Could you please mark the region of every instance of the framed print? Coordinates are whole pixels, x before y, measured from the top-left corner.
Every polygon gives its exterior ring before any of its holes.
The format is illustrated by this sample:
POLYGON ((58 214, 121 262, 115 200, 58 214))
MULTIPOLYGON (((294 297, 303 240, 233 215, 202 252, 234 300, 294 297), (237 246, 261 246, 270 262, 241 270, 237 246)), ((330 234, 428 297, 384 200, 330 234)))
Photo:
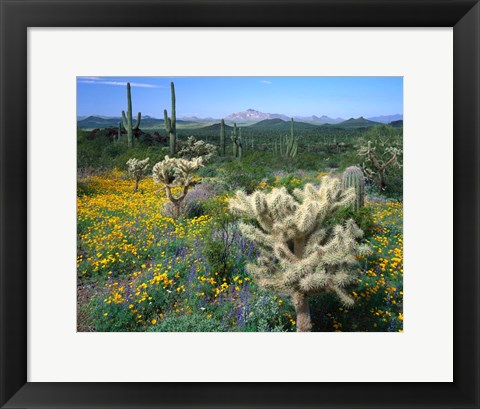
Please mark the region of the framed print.
POLYGON ((2 213, 1 278, 1 406, 7 408, 44 407, 463 407, 478 408, 478 182, 480 5, 476 1, 280 2, 94 2, 17 2, 0 0, 2 14, 1 73, 2 213))

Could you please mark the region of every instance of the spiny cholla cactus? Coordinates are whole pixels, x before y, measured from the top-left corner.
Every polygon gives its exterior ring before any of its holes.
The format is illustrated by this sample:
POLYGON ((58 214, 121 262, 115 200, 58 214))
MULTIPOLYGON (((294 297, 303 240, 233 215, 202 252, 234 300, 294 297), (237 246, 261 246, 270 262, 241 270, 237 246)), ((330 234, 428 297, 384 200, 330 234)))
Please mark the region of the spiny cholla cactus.
POLYGON ((139 160, 135 158, 130 158, 126 163, 128 167, 127 170, 128 174, 135 179, 135 183, 134 192, 138 191, 139 182, 145 177, 148 166, 149 158, 143 160, 139 160))
POLYGON ((194 178, 194 174, 203 164, 202 158, 195 158, 190 160, 179 158, 171 158, 166 155, 164 160, 154 165, 152 172, 153 179, 155 183, 160 185, 165 188, 167 198, 171 201, 174 207, 174 215, 176 219, 180 213, 181 204, 188 192, 189 188, 198 183, 198 180, 194 178), (180 192, 176 197, 172 191, 173 188, 181 188, 180 192))
POLYGON ((180 149, 178 153, 179 156, 190 160, 197 157, 201 157, 203 159, 203 163, 207 162, 216 154, 217 150, 216 146, 209 144, 202 140, 197 140, 194 136, 190 136, 187 140, 187 142, 182 144, 180 149))
POLYGON ((354 201, 355 195, 353 189, 342 191, 339 179, 324 177, 319 189, 308 183, 303 189, 295 189, 291 196, 285 188, 275 189, 268 193, 257 191, 250 196, 240 191, 236 193, 236 197, 230 201, 230 209, 245 218, 257 220, 258 227, 241 222, 239 227, 243 235, 255 243, 261 253, 254 264, 247 265, 247 269, 260 287, 291 296, 296 312, 297 331, 303 332, 311 330, 311 320, 307 296, 325 291, 334 292, 345 305, 352 305, 353 301, 344 288, 356 280, 352 268, 357 266, 356 255, 368 251, 368 247, 358 244, 357 240, 364 234, 351 219, 344 226, 338 225, 329 228, 326 219, 340 208, 348 206, 354 201))
POLYGON ((365 179, 363 174, 362 169, 356 166, 351 166, 346 169, 343 174, 342 181, 342 189, 346 190, 353 187, 355 190, 356 197, 353 206, 354 210, 358 210, 364 206, 365 196, 365 179))
POLYGON ((383 152, 377 154, 376 150, 376 146, 372 146, 370 140, 366 146, 363 146, 359 149, 358 154, 366 157, 368 163, 372 165, 373 169, 369 166, 363 163, 363 170, 370 179, 377 180, 381 190, 385 190, 386 186, 386 181, 385 170, 391 165, 396 165, 400 167, 401 165, 398 160, 398 156, 402 153, 402 149, 392 146, 383 146, 383 152))

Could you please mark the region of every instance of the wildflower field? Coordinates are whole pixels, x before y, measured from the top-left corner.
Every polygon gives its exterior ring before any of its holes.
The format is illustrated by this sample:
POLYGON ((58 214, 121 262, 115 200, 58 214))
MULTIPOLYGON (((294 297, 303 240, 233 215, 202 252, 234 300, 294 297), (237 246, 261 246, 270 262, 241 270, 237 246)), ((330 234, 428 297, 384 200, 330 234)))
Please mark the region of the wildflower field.
MULTIPOLYGON (((77 264, 79 292, 78 331, 296 331, 295 312, 289 297, 259 289, 244 267, 258 256, 254 245, 242 236, 228 210, 229 194, 203 195, 194 212, 187 217, 173 218, 164 212, 169 203, 163 191, 149 177, 141 182, 139 192, 132 194, 132 182, 124 172, 117 170, 79 179, 77 203, 78 215, 78 253, 77 264)), ((364 239, 372 249, 371 254, 360 259, 357 282, 349 291, 355 301, 354 307, 348 309, 328 293, 311 296, 311 311, 314 331, 402 331, 403 265, 402 204, 398 201, 366 202, 366 208, 372 216, 371 233, 364 239)), ((273 182, 260 181, 257 188, 268 191, 286 181, 278 176, 273 182)), ((215 181, 206 180, 192 192, 192 197, 198 196, 201 189, 215 192, 215 181)), ((288 178, 288 183, 301 186, 303 181, 298 178, 288 178)), ((320 179, 325 173, 317 175, 320 179)))
MULTIPOLYGON (((79 107, 118 110, 118 93, 105 85, 126 85, 126 111, 121 111, 121 117, 89 116, 77 120, 77 331, 223 332, 403 331, 403 114, 345 119, 313 116, 290 117, 248 109, 221 118, 177 117, 176 87, 172 80, 167 88, 164 77, 148 77, 142 82, 102 81, 99 76, 77 81, 79 107), (156 97, 168 90, 170 109, 164 109, 162 120, 133 111, 132 88, 144 88, 142 104, 156 110, 156 97)), ((337 99, 338 109, 343 111, 345 103, 355 110, 362 106, 383 110, 386 103, 402 109, 403 78, 368 78, 294 77, 259 80, 249 77, 223 78, 179 77, 181 101, 193 110, 206 109, 209 97, 214 110, 225 112, 224 104, 235 106, 239 95, 273 107, 280 103, 288 113, 293 109, 309 110, 320 101, 327 108, 337 99), (257 89, 275 83, 276 94, 257 89), (226 83, 237 90, 237 95, 227 92, 226 83), (344 100, 356 89, 355 101, 344 100), (323 97, 325 89, 338 91, 323 97)))

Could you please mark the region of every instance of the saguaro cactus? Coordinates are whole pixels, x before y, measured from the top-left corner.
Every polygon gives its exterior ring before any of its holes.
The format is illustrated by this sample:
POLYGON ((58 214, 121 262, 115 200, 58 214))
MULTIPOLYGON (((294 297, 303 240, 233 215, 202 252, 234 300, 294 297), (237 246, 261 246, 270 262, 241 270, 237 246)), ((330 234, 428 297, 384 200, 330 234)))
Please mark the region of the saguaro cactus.
POLYGON ((225 130, 225 124, 224 119, 221 120, 220 131, 220 152, 222 156, 225 156, 226 154, 226 149, 225 130))
POLYGON ((267 193, 258 190, 249 196, 239 190, 230 202, 231 211, 248 219, 255 219, 258 226, 241 222, 238 227, 244 236, 255 243, 260 253, 255 263, 247 264, 247 269, 260 287, 291 296, 296 312, 297 332, 310 331, 312 326, 308 301, 308 296, 326 291, 335 293, 345 305, 352 305, 354 301, 345 288, 357 279, 353 269, 358 266, 356 254, 363 254, 369 250, 367 246, 358 244, 357 240, 364 234, 351 219, 344 225, 329 226, 325 221, 338 209, 349 205, 354 201, 355 195, 353 189, 342 191, 339 179, 324 177, 318 189, 309 183, 301 190, 296 188, 291 195, 285 188, 275 189, 267 193))
POLYGON ((154 182, 162 186, 165 190, 167 198, 172 202, 174 209, 174 217, 177 218, 180 213, 180 207, 188 192, 189 188, 197 184, 199 180, 194 178, 194 173, 203 165, 201 157, 190 160, 179 158, 171 158, 165 156, 164 160, 154 165, 152 174, 154 182), (172 189, 180 188, 180 193, 176 195, 172 189))
POLYGON ((138 192, 139 182, 146 176, 146 171, 149 165, 149 157, 143 160, 139 160, 135 158, 131 158, 126 163, 128 167, 127 170, 129 175, 134 178, 135 182, 134 192, 138 192))
POLYGON ((118 124, 117 138, 117 142, 119 142, 121 138, 121 127, 122 125, 120 121, 118 124))
POLYGON ((141 112, 138 112, 137 116, 137 120, 135 126, 132 125, 132 107, 131 92, 131 88, 130 83, 127 83, 127 114, 125 114, 125 111, 122 111, 122 115, 123 125, 127 131, 127 143, 130 148, 133 144, 133 131, 138 130, 140 125, 141 117, 141 112))
POLYGON ((234 126, 232 131, 231 138, 233 142, 233 151, 234 157, 239 158, 239 160, 242 156, 242 148, 241 133, 237 127, 236 123, 234 123, 234 126))
MULTIPOLYGON (((297 155, 298 145, 294 132, 294 121, 291 117, 291 125, 290 136, 286 136, 284 137, 280 136, 278 153, 283 157, 288 158, 293 158, 297 155)), ((274 153, 277 154, 276 141, 275 143, 274 153)))
POLYGON ((169 134, 170 150, 170 155, 174 155, 176 151, 176 106, 175 91, 174 84, 175 83, 171 82, 171 118, 168 117, 167 109, 164 110, 164 121, 166 130, 169 134))
POLYGON ((354 210, 358 210, 364 206, 365 196, 365 179, 362 171, 360 167, 355 166, 351 166, 346 169, 343 174, 342 183, 342 189, 347 190, 350 188, 354 188, 356 197, 353 206, 354 210))

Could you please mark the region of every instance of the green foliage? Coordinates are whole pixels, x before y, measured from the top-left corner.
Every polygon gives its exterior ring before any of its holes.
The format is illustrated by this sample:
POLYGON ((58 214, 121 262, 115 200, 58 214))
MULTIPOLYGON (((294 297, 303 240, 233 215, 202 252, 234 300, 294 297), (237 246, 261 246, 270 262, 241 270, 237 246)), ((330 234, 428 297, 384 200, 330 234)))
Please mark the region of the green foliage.
POLYGON ((151 332, 217 332, 224 331, 224 327, 221 321, 214 318, 208 318, 206 313, 194 313, 190 315, 178 316, 167 316, 158 324, 153 326, 148 330, 151 332))
POLYGON ((220 279, 226 279, 230 278, 234 271, 233 267, 234 261, 232 248, 234 243, 235 235, 239 233, 237 228, 233 223, 235 219, 229 212, 220 212, 214 219, 214 221, 208 230, 205 240, 205 255, 211 270, 217 273, 220 279))
POLYGON ((369 236, 374 233, 375 228, 375 224, 373 214, 373 209, 366 207, 362 207, 356 210, 352 207, 345 207, 338 210, 328 219, 327 223, 331 226, 340 225, 344 225, 348 220, 353 219, 360 229, 364 232, 364 236, 369 236))
POLYGON ((267 172, 263 166, 250 162, 238 162, 234 161, 226 164, 218 171, 220 180, 224 185, 227 190, 232 191, 239 189, 242 189, 249 193, 253 192, 256 188, 259 182, 266 176, 267 172))
POLYGON ((288 298, 279 298, 271 292, 259 291, 258 295, 251 305, 244 317, 245 321, 242 330, 246 332, 283 332, 289 330, 296 329, 288 317, 290 316, 293 309, 288 298))
POLYGON ((285 187, 289 193, 291 193, 297 188, 301 188, 303 185, 303 181, 292 174, 287 174, 287 175, 278 180, 277 184, 276 182, 276 187, 285 187))

